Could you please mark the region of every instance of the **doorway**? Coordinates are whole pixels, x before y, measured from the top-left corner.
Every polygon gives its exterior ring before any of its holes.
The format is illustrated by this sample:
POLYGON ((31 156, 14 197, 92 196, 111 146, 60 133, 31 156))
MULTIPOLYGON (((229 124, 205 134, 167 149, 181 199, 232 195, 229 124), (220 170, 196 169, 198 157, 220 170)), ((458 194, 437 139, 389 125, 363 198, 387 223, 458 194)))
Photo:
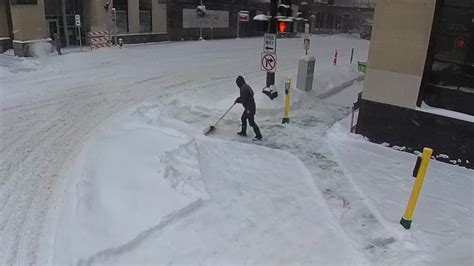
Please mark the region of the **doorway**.
POLYGON ((59 23, 58 19, 48 19, 47 22, 48 24, 49 36, 52 40, 53 38, 55 33, 59 33, 59 23))

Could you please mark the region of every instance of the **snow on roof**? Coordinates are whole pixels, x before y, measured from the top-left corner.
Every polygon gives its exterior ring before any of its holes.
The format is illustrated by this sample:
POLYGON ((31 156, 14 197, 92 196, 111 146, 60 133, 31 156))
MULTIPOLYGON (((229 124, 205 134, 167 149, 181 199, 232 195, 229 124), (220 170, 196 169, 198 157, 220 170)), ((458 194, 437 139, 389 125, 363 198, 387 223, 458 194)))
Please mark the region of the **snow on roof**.
POLYGON ((289 18, 284 18, 278 19, 278 21, 291 22, 293 22, 293 18, 291 17, 287 17, 289 18))
POLYGON ((253 17, 253 20, 262 21, 268 21, 270 17, 271 16, 267 16, 263 14, 258 14, 260 15, 255 15, 257 16, 253 17))

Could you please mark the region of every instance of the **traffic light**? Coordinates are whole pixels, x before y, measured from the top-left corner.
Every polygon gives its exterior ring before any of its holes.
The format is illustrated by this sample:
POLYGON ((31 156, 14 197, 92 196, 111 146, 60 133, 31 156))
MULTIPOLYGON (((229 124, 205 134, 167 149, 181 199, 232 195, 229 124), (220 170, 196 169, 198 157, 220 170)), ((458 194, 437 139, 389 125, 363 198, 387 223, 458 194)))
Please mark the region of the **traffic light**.
POLYGON ((282 21, 280 21, 278 27, 279 32, 285 32, 287 27, 286 22, 282 21))
POLYGON ((456 41, 456 46, 459 48, 464 49, 466 44, 465 41, 465 39, 460 37, 461 38, 457 38, 456 41))
POLYGON ((290 0, 281 0, 279 6, 278 10, 281 16, 285 16, 290 17, 292 16, 292 1, 290 0))

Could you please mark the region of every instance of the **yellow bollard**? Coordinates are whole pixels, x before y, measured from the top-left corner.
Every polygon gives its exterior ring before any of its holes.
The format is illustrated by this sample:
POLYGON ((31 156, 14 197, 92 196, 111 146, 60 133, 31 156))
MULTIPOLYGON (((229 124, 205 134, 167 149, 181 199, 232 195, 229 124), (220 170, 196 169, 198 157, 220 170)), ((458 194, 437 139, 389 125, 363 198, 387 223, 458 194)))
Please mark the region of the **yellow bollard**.
POLYGON ((429 148, 424 148, 421 163, 417 172, 416 178, 408 204, 404 214, 399 223, 406 229, 410 229, 411 224, 414 212, 423 184, 424 180, 430 161, 433 150, 429 148))
POLYGON ((285 83, 285 95, 286 93, 285 104, 284 117, 282 120, 282 124, 289 123, 289 119, 290 101, 290 95, 291 81, 291 77, 288 77, 287 81, 285 83))

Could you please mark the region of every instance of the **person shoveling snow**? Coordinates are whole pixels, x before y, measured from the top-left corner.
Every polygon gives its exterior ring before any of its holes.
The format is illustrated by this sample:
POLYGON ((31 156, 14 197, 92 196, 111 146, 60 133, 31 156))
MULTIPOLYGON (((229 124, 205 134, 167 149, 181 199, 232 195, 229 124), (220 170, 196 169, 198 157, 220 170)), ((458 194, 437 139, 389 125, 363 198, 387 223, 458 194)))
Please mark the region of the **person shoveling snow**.
POLYGON ((256 106, 254 98, 254 93, 250 86, 247 84, 242 76, 237 76, 236 83, 240 90, 240 97, 237 98, 233 104, 221 117, 214 125, 209 127, 204 130, 204 135, 208 135, 216 129, 217 125, 230 111, 238 102, 244 106, 244 111, 241 117, 242 127, 241 131, 236 134, 243 136, 247 136, 246 132, 247 126, 247 120, 250 125, 253 129, 256 135, 254 140, 262 140, 262 136, 259 128, 255 121, 254 117, 256 113, 256 106))
POLYGON ((236 84, 240 89, 240 97, 237 98, 234 103, 239 103, 243 105, 245 109, 241 117, 242 127, 241 131, 236 134, 243 136, 247 136, 246 132, 247 126, 247 120, 252 127, 256 135, 254 140, 262 140, 262 136, 260 130, 258 126, 255 122, 254 117, 256 113, 256 106, 254 98, 254 93, 250 86, 247 84, 242 76, 238 76, 236 80, 236 84))

